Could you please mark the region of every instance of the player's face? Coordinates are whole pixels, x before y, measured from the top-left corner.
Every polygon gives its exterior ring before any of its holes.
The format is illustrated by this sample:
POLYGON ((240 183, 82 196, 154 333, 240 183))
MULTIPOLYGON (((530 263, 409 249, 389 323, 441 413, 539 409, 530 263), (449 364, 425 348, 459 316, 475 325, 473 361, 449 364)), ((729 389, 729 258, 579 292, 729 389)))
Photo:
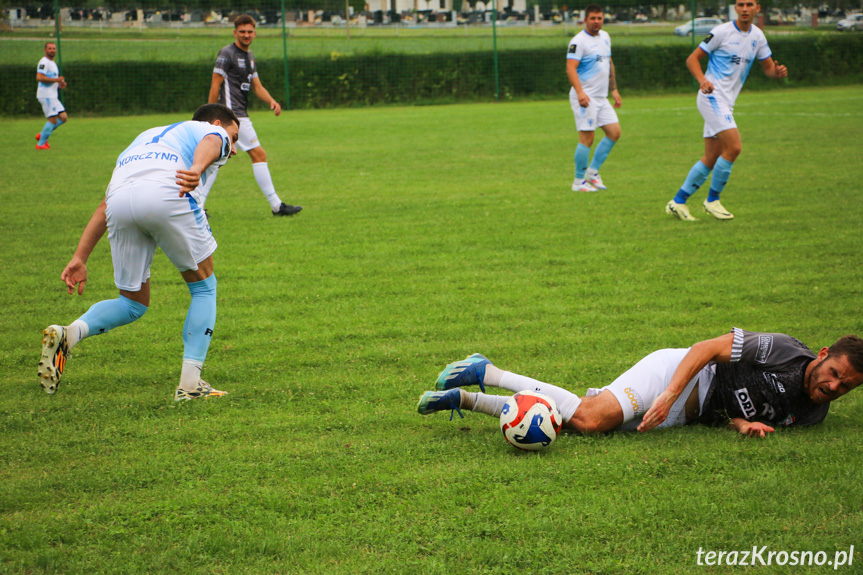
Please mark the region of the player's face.
POLYGON ((234 29, 234 34, 237 44, 244 49, 248 49, 252 42, 256 36, 256 28, 251 24, 245 24, 234 29))
POLYGON ((735 11, 740 22, 750 24, 753 22, 755 17, 760 10, 760 5, 754 0, 737 0, 735 4, 735 11))
POLYGON ((593 12, 585 16, 585 28, 591 35, 595 35, 601 30, 604 20, 604 14, 601 12, 593 12))
POLYGON ((226 125, 222 126, 226 131, 230 138, 232 143, 230 156, 236 155, 236 143, 238 139, 239 126, 234 122, 231 122, 226 125))
POLYGON ((846 394, 858 386, 863 382, 863 374, 857 372, 851 364, 846 355, 831 355, 827 352, 827 348, 823 348, 814 361, 818 362, 810 371, 805 383, 805 390, 815 404, 825 404, 846 394))
POLYGON ((45 48, 45 56, 50 59, 53 60, 56 54, 57 49, 56 45, 52 43, 48 43, 45 48))

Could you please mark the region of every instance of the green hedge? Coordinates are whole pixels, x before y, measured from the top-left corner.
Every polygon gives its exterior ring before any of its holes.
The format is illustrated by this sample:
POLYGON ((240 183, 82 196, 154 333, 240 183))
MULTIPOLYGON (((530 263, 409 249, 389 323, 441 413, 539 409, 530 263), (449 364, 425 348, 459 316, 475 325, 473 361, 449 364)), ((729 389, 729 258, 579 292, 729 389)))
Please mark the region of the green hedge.
MULTIPOLYGON (((493 100, 495 96, 494 65, 491 51, 457 54, 401 55, 367 55, 330 58, 296 59, 289 62, 291 109, 377 105, 437 103, 493 100)), ((83 63, 67 62, 63 70, 71 85, 65 94, 66 107, 74 115, 111 115, 153 112, 189 112, 206 100, 212 70, 210 61, 197 64, 173 64, 142 62, 83 63)), ((831 85, 863 82, 863 35, 826 34, 815 37, 773 37, 770 42, 774 58, 789 67, 791 84, 799 86, 831 85)), ((684 63, 690 51, 688 46, 616 47, 614 57, 621 91, 628 94, 692 89, 692 82, 684 63)), ((564 55, 561 50, 536 50, 500 51, 499 55, 500 95, 501 99, 562 96, 568 91, 564 55)), ((3 115, 41 115, 41 109, 35 99, 35 79, 32 65, 0 66, 0 98, 3 115)), ((268 90, 281 101, 285 92, 282 61, 257 61, 268 90)), ((747 89, 757 89, 770 85, 756 65, 747 82, 747 89)), ((256 108, 261 104, 252 96, 256 108)))

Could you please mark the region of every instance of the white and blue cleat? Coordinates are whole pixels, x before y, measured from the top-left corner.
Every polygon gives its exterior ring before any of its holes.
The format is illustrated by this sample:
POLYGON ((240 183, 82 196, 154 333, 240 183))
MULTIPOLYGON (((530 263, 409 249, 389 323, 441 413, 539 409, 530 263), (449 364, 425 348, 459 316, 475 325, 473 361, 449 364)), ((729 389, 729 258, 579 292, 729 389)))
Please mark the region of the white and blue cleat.
POLYGON ((440 411, 451 410, 450 421, 452 420, 455 412, 458 412, 461 418, 465 418, 460 410, 461 396, 461 390, 456 388, 445 391, 426 391, 420 398, 417 405, 417 410, 420 415, 428 415, 440 411))
POLYGON ((487 358, 480 354, 476 353, 463 360, 451 363, 440 373, 436 381, 436 390, 448 390, 453 388, 474 385, 479 385, 481 390, 485 392, 484 381, 486 366, 491 363, 487 358))

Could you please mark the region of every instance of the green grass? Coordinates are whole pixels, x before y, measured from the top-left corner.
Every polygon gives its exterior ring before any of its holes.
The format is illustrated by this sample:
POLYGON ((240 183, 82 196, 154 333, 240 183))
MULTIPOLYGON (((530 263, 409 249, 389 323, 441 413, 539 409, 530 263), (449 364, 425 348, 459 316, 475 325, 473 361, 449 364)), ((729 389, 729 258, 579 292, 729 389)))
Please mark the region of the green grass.
MULTIPOLYGON (((195 62, 213 60, 219 49, 232 41, 231 28, 224 28, 119 30, 115 29, 65 29, 61 41, 62 58, 64 62, 81 61, 103 62, 107 60, 130 61, 195 62)), ((349 40, 344 29, 289 29, 287 45, 289 58, 309 57, 334 54, 347 55, 374 54, 428 54, 444 52, 491 51, 493 39, 491 27, 468 27, 433 29, 392 28, 352 28, 349 40)), ((516 50, 560 47, 563 54, 571 37, 582 28, 573 25, 540 27, 502 26, 498 28, 498 50, 516 50)), ((671 35, 676 23, 658 25, 611 24, 606 26, 616 46, 691 45, 692 39, 671 35)), ((38 61, 45 41, 50 40, 53 29, 21 29, 0 36, 0 64, 38 61)), ((261 28, 252 47, 258 59, 282 58, 284 51, 281 29, 261 28)), ((817 32, 782 28, 781 33, 808 34, 814 39, 820 34, 837 32, 817 32)), ((768 38, 774 31, 767 29, 768 38)))
MULTIPOLYGON (((675 573, 727 573, 727 567, 697 567, 696 551, 750 549, 840 551, 855 545, 854 565, 861 563, 863 391, 837 401, 824 425, 777 433, 763 441, 744 439, 727 430, 700 427, 589 437, 563 435, 546 453, 517 453, 505 444, 493 419, 469 412, 464 420, 415 414, 415 401, 446 363, 479 350, 502 367, 581 391, 603 385, 653 349, 688 345, 736 327, 791 333, 817 350, 845 333, 863 333, 861 245, 861 107, 859 87, 743 93, 735 110, 745 145, 722 200, 737 219, 686 224, 664 216, 663 207, 702 152, 701 122, 692 97, 623 98, 623 137, 602 171, 609 192, 577 195, 569 191, 576 135, 567 101, 437 107, 312 111, 253 117, 283 199, 306 206, 301 215, 288 220, 272 218, 243 156, 224 168, 208 204, 218 248, 219 317, 204 376, 229 397, 177 405, 170 398, 178 378, 188 291, 162 253, 153 262, 151 309, 135 324, 83 342, 75 349, 57 396, 46 396, 35 382, 41 329, 52 322, 69 323, 100 299, 115 297, 107 241, 91 257, 89 282, 82 297, 67 295, 58 277, 102 194, 117 155, 140 130, 181 119, 179 116, 72 119, 52 137, 50 153, 32 150, 39 119, 3 121, 11 153, 0 166, 4 284, 0 308, 0 573, 675 573)), ((740 572, 799 573, 808 569, 772 566, 740 572)))

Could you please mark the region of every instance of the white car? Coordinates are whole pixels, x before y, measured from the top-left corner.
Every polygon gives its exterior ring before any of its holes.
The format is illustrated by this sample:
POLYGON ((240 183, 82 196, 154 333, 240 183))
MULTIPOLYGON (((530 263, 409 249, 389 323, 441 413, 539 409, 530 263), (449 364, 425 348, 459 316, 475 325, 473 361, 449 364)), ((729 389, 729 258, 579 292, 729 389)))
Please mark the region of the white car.
MULTIPOLYGON (((696 18, 694 21, 694 26, 695 34, 701 36, 709 34, 713 28, 723 23, 719 18, 711 17, 707 17, 705 18, 696 18)), ((674 29, 674 34, 680 36, 688 36, 692 35, 693 26, 693 22, 690 21, 680 26, 679 26, 674 29)))
POLYGON ((837 23, 837 31, 852 31, 856 30, 858 31, 863 30, 863 14, 852 14, 837 23))

